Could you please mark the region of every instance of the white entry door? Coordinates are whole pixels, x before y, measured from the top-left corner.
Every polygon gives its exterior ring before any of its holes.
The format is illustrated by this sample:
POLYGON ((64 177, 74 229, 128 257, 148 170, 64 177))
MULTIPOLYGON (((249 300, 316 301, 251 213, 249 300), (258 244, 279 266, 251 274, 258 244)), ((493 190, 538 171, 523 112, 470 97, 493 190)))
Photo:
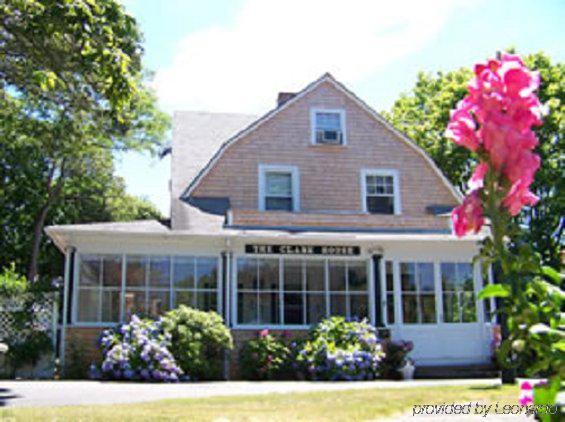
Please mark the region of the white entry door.
POLYGON ((410 356, 420 365, 448 365, 488 363, 490 359, 490 327, 485 324, 483 305, 476 299, 482 285, 478 266, 474 266, 469 262, 444 261, 422 261, 394 260, 385 262, 383 270, 383 279, 384 316, 390 328, 393 340, 411 340, 414 344, 414 349, 410 356))

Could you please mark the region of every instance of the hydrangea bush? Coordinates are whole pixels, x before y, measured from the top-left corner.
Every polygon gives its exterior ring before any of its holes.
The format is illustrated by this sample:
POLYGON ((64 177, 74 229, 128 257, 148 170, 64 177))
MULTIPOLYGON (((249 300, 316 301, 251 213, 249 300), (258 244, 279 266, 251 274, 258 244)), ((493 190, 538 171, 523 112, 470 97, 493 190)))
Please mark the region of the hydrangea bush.
POLYGON ((96 367, 91 368, 91 377, 95 378, 99 376, 108 379, 139 380, 173 382, 178 381, 183 374, 169 350, 170 344, 170 335, 164 332, 160 321, 142 320, 134 314, 130 323, 121 325, 116 329, 110 329, 103 331, 99 341, 103 355, 103 361, 99 373, 96 367))
POLYGON ((407 356, 414 348, 413 342, 404 340, 394 341, 389 339, 382 342, 382 344, 385 355, 380 364, 381 368, 380 374, 383 378, 392 379, 399 379, 400 377, 398 370, 406 364, 408 360, 413 361, 407 356))
POLYGON ((365 320, 359 322, 355 321, 348 321, 344 318, 335 316, 322 321, 312 329, 307 339, 298 350, 295 360, 296 369, 302 370, 307 378, 315 380, 368 380, 373 379, 378 375, 380 363, 384 356, 381 345, 378 339, 376 329, 365 320))
POLYGON ((288 334, 285 332, 281 335, 272 334, 267 328, 259 332, 257 338, 250 340, 243 345, 240 354, 240 368, 243 379, 264 380, 287 378, 289 374, 290 364, 292 358, 291 353, 291 349, 287 343, 288 334))

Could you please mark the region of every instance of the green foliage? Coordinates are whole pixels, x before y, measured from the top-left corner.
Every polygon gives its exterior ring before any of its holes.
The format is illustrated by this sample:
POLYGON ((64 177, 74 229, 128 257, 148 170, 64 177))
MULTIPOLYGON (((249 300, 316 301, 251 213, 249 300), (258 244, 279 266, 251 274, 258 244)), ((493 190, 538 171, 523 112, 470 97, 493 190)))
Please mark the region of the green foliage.
POLYGON ((276 335, 271 333, 267 330, 262 330, 256 339, 249 340, 245 343, 240 352, 240 370, 243 378, 247 380, 271 380, 275 379, 288 378, 290 372, 291 354, 291 350, 284 336, 276 335))
POLYGON ((28 364, 35 365, 41 357, 53 350, 52 341, 46 331, 29 326, 20 330, 17 338, 6 339, 6 343, 9 348, 6 356, 13 373, 18 369, 28 364))
POLYGON ((373 379, 378 375, 379 365, 384 355, 376 334, 376 329, 365 320, 360 322, 354 321, 348 321, 342 317, 335 316, 326 319, 317 324, 310 332, 307 339, 301 344, 301 349, 296 356, 296 364, 304 373, 306 377, 316 380, 320 379, 331 380, 356 380, 373 379))
POLYGON ((0 275, 0 298, 9 298, 14 297, 20 295, 24 293, 28 290, 28 282, 26 278, 16 272, 14 263, 11 263, 9 266, 4 268, 0 275))
POLYGON ((171 345, 170 350, 184 373, 194 380, 218 379, 222 377, 223 360, 227 351, 233 349, 233 341, 230 331, 224 324, 222 317, 213 311, 205 312, 182 305, 180 307, 167 313, 163 318, 163 329, 171 335, 171 345))
MULTIPOLYGON (((146 87, 141 67, 142 51, 142 37, 135 21, 117 0, 80 1, 33 0, 8 0, 0 3, 1 26, 0 37, 2 60, 0 75, 0 141, 2 171, 11 177, 2 179, 9 194, 7 206, 16 208, 18 217, 7 217, 8 243, 27 252, 28 259, 17 258, 18 267, 28 266, 28 279, 35 281, 44 225, 55 208, 62 205, 62 199, 67 192, 96 171, 91 166, 98 167, 101 159, 112 163, 112 151, 133 150, 155 152, 160 148, 162 140, 169 127, 169 117, 157 109, 155 94, 146 87), (21 186, 16 183, 30 176, 34 177, 21 186)), ((135 213, 143 207, 133 207, 135 213)))
POLYGON ((552 406, 556 408, 555 414, 551 414, 550 412, 539 412, 537 416, 540 421, 545 422, 554 422, 563 421, 563 410, 558 408, 561 406, 556 405, 557 401, 557 397, 562 388, 561 383, 561 377, 555 377, 549 384, 534 386, 534 404, 548 410, 548 406, 552 406))
MULTIPOLYGON (((514 239, 518 243, 532 244, 542 256, 544 262, 557 268, 561 265, 560 252, 564 225, 559 223, 565 214, 564 173, 565 166, 563 152, 565 148, 563 135, 565 131, 565 65, 561 63, 553 63, 549 57, 541 52, 523 57, 529 68, 540 71, 542 83, 538 95, 541 101, 549 106, 549 113, 544 119, 543 126, 534 129, 541 143, 536 151, 541 156, 542 164, 531 190, 542 199, 536 207, 523 211, 519 221, 528 227, 519 233, 519 237, 514 239)), ((466 85, 471 76, 471 69, 462 68, 454 71, 432 73, 420 73, 416 83, 410 93, 402 94, 390 111, 382 113, 395 127, 407 135, 426 151, 451 182, 464 192, 471 170, 475 163, 469 151, 456 145, 443 136, 449 119, 449 113, 466 94, 466 85)))

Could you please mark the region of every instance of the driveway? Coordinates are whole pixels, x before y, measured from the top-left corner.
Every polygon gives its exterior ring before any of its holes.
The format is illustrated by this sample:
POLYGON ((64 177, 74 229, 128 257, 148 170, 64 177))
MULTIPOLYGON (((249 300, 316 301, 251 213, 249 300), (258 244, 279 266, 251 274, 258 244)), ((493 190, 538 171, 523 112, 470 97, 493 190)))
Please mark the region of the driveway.
POLYGON ((425 380, 403 381, 331 382, 306 382, 302 381, 256 382, 239 381, 165 384, 88 381, 0 381, 0 405, 12 407, 80 405, 130 403, 179 398, 194 398, 282 393, 346 390, 374 388, 401 388, 464 385, 499 385, 499 379, 482 379, 478 380, 425 380))

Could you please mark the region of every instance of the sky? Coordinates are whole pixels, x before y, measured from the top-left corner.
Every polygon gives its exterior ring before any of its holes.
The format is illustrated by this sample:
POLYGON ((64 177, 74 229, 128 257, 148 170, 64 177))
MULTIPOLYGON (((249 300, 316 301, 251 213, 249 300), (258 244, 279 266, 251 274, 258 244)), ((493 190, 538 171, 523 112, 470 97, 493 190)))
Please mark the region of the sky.
MULTIPOLYGON (((497 51, 514 46, 521 55, 544 50, 555 62, 565 59, 565 0, 346 0, 122 0, 128 11, 137 19, 145 38, 145 67, 155 73, 151 85, 157 93, 160 107, 168 113, 178 110, 197 110, 262 114, 274 107, 278 91, 298 91, 325 72, 329 71, 377 111, 388 110, 401 93, 408 92, 415 83, 418 72, 446 71, 472 65, 493 56, 497 51)), ((169 213, 169 194, 170 160, 152 158, 139 153, 126 153, 116 157, 117 173, 125 179, 128 192, 149 199, 168 217, 169 213)))

